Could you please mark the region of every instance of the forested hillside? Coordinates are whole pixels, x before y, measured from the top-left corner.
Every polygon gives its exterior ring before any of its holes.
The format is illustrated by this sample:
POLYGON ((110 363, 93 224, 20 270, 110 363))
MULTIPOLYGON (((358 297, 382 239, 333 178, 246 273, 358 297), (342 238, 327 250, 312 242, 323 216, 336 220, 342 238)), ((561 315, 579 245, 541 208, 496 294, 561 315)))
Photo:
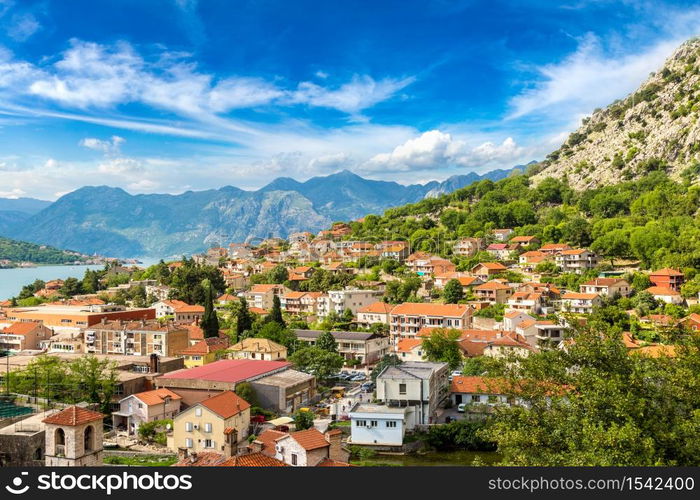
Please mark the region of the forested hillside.
MULTIPOLYGON (((563 242, 580 247, 588 247, 607 258, 638 259, 643 268, 675 267, 680 268, 700 268, 700 224, 696 216, 700 199, 700 186, 690 183, 693 177, 689 176, 677 183, 658 170, 637 180, 581 191, 572 190, 565 180, 546 178, 535 187, 528 175, 515 175, 497 182, 485 180, 443 196, 388 210, 383 216, 368 215, 362 222, 351 222, 353 239, 396 239, 411 240, 414 250, 435 251, 446 257, 451 256, 451 242, 464 237, 484 237, 494 228, 513 228, 516 235, 533 235, 544 243, 563 242)), ((454 260, 464 268, 473 264, 477 258, 489 258, 482 255, 468 259, 455 256, 454 260)))

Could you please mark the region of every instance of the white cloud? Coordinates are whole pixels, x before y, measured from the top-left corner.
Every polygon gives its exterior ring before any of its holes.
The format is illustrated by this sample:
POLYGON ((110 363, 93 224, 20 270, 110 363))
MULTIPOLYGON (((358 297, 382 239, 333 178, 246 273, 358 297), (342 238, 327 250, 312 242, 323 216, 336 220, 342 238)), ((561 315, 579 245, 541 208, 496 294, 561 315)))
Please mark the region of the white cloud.
POLYGON ((8 191, 4 191, 0 190, 0 198, 18 199, 24 196, 26 196, 27 193, 23 190, 19 188, 15 188, 13 189, 8 191))
POLYGON ((114 135, 108 140, 103 140, 95 138, 85 138, 81 140, 79 144, 84 147, 92 150, 99 151, 105 154, 115 154, 120 152, 120 147, 126 140, 119 136, 114 135))
POLYGON ((649 73, 658 69, 678 44, 678 40, 668 40, 660 42, 647 49, 629 55, 607 54, 600 39, 592 33, 582 38, 576 51, 560 62, 537 67, 535 71, 540 79, 534 86, 523 91, 510 101, 511 110, 507 118, 513 119, 533 114, 538 115, 566 117, 589 114, 594 108, 607 105, 616 99, 623 97, 635 89, 648 77, 649 73))
POLYGON ((355 75, 351 81, 334 88, 324 87, 311 82, 302 82, 294 89, 286 89, 261 78, 240 76, 221 78, 198 71, 196 64, 188 61, 190 54, 163 52, 153 61, 139 53, 128 43, 122 42, 109 46, 74 39, 58 61, 40 71, 29 63, 13 63, 26 65, 13 70, 33 70, 37 73, 28 86, 30 94, 66 105, 81 108, 106 108, 134 102, 139 102, 178 114, 208 120, 219 114, 224 114, 236 109, 272 104, 279 106, 302 104, 336 109, 349 114, 356 114, 394 96, 399 91, 414 81, 413 77, 399 79, 387 78, 377 80, 367 75, 355 75))
POLYGON ((451 134, 436 130, 430 130, 397 146, 389 153, 382 153, 374 156, 362 166, 362 170, 373 171, 403 171, 443 169, 456 166, 473 168, 496 165, 509 167, 515 161, 523 157, 526 153, 525 149, 517 145, 513 139, 508 137, 500 145, 492 142, 484 142, 476 146, 470 147, 465 140, 453 138, 451 134))
POLYGON ((394 96, 398 92, 415 81, 414 76, 400 79, 387 78, 377 81, 369 76, 354 75, 350 82, 346 83, 335 89, 323 87, 311 82, 301 82, 296 91, 289 96, 292 103, 301 103, 319 107, 333 108, 350 114, 354 114, 371 107, 394 96))
POLYGON ((17 14, 12 16, 11 23, 7 31, 8 36, 14 40, 20 42, 26 41, 42 28, 42 26, 33 14, 29 13, 17 14))

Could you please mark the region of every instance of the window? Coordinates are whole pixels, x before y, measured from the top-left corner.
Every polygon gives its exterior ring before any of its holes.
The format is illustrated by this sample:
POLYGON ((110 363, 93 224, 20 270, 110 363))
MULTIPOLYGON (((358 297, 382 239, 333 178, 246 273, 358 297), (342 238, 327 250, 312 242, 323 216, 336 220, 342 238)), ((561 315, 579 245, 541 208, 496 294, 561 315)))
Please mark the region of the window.
POLYGON ((210 423, 205 423, 204 427, 204 431, 208 433, 212 432, 212 424, 210 423))
POLYGON ((186 422, 185 427, 187 432, 192 432, 193 428, 193 426, 192 422, 186 422))
POLYGON ((207 448, 213 448, 214 446, 214 442, 210 439, 205 439, 204 442, 204 447, 207 448))
POLYGON ((365 427, 367 424, 366 420, 357 420, 356 422, 356 426, 361 427, 365 427))
POLYGON ((192 448, 193 446, 193 440, 190 438, 186 438, 185 443, 185 447, 188 448, 192 448))
POLYGON ((472 402, 479 402, 480 400, 480 396, 478 395, 472 395, 471 398, 472 402))
POLYGON ((404 395, 406 394, 406 390, 407 388, 405 383, 400 383, 399 386, 399 394, 404 395))
POLYGON ((387 421, 386 423, 386 427, 389 428, 396 428, 397 426, 397 422, 395 421, 387 421))
POLYGON ((202 415, 202 411, 201 407, 197 407, 196 409, 195 407, 195 416, 201 417, 202 415))
POLYGON ((370 422, 370 426, 373 427, 377 427, 378 425, 378 421, 374 420, 371 420, 370 422))
POLYGON ((292 465, 298 465, 297 454, 293 453, 292 455, 291 453, 291 459, 292 465))

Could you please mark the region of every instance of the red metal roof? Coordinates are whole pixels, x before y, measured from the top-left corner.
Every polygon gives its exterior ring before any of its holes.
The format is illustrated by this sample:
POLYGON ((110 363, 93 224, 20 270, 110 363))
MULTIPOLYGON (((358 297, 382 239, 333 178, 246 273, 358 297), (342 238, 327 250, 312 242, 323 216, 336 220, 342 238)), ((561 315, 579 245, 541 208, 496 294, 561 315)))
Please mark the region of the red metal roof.
POLYGON ((163 379, 197 379, 222 382, 229 382, 234 383, 242 381, 274 371, 283 368, 290 367, 292 363, 280 361, 271 361, 240 359, 236 359, 230 360, 226 359, 207 364, 203 366, 180 370, 163 375, 163 379))

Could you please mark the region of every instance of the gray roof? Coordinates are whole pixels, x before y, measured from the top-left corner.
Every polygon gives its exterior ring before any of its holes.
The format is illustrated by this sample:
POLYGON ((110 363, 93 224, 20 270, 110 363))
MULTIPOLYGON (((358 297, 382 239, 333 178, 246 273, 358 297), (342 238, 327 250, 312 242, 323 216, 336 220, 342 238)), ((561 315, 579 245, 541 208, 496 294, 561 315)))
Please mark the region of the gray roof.
POLYGON ((358 403, 353 407, 351 408, 350 413, 372 413, 383 414, 381 413, 390 414, 405 414, 407 410, 407 407, 392 407, 382 404, 362 403, 358 403))
POLYGON ((382 371, 378 377, 381 379, 403 379, 410 378, 429 379, 434 372, 448 366, 447 363, 421 362, 417 361, 410 361, 394 366, 389 366, 382 371))
MULTIPOLYGON (((347 340, 366 341, 378 337, 375 333, 369 332, 361 332, 339 331, 332 331, 331 333, 336 340, 347 340)), ((293 331, 298 338, 310 338, 315 339, 325 332, 321 330, 301 330, 297 329, 293 331)))

